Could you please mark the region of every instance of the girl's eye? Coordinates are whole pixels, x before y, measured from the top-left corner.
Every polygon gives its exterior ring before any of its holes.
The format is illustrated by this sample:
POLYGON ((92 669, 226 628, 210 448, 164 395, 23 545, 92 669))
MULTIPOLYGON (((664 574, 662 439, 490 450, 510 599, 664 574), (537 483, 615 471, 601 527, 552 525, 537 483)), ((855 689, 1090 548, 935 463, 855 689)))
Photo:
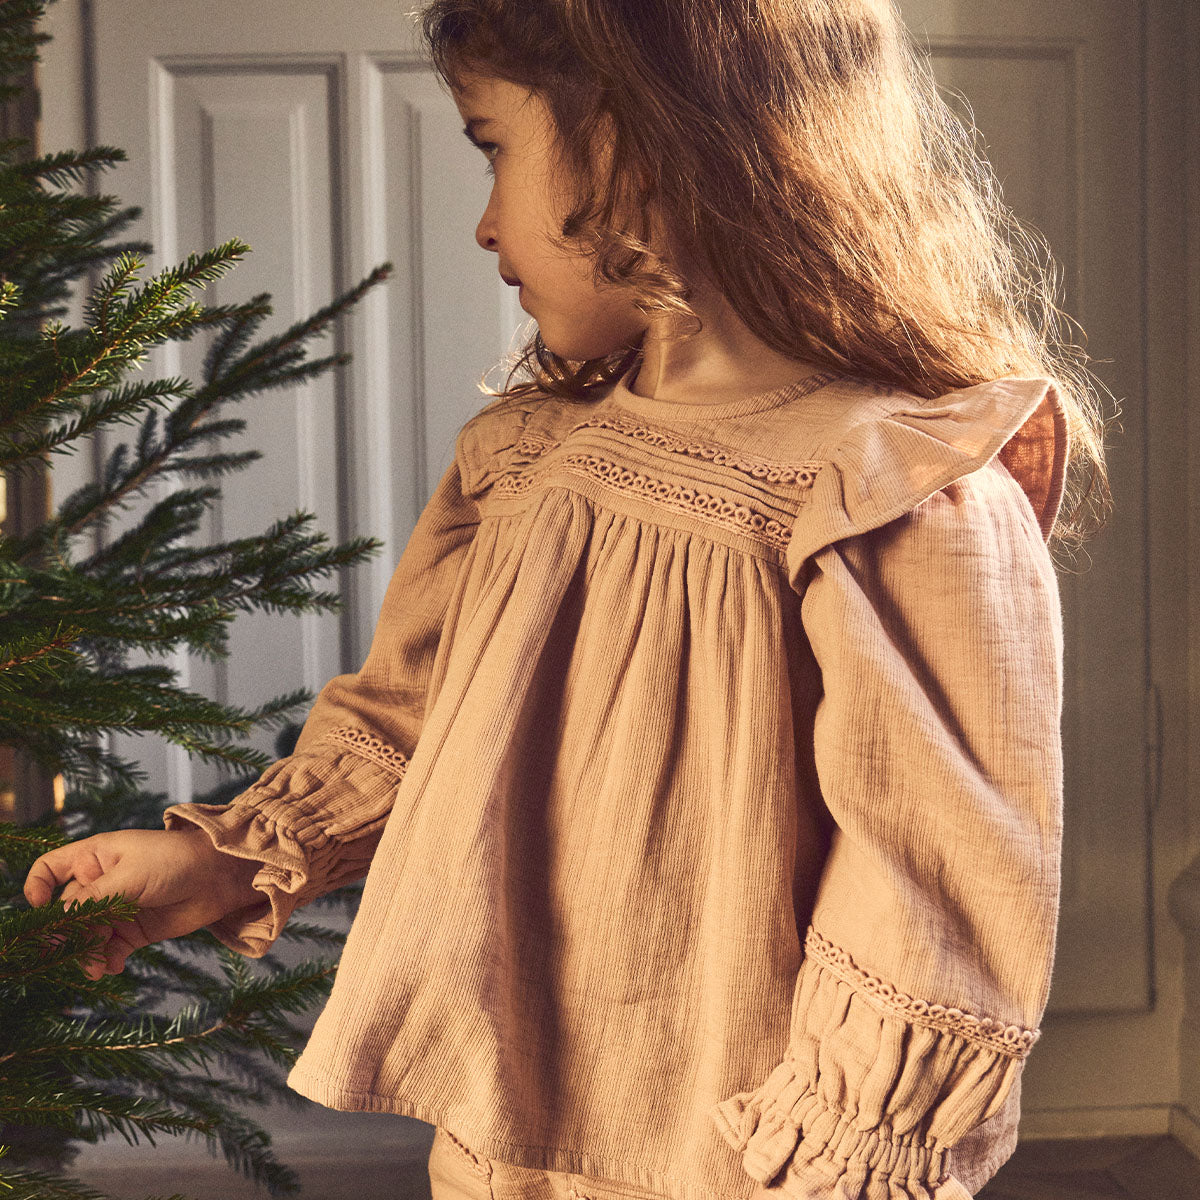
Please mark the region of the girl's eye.
MULTIPOLYGON (((494 143, 482 142, 478 144, 478 148, 486 154, 498 148, 494 143)), ((485 171, 485 175, 494 176, 494 166, 493 161, 489 157, 485 171)))

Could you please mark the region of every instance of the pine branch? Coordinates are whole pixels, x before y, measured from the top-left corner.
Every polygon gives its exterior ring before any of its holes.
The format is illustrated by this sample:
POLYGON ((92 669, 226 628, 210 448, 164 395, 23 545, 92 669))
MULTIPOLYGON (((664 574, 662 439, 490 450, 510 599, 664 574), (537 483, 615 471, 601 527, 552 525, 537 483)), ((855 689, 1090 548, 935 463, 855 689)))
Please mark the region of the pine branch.
POLYGON ((145 411, 147 403, 163 404, 186 393, 192 386, 188 380, 171 378, 122 385, 117 389, 89 400, 80 408, 70 405, 75 418, 52 430, 27 435, 24 441, 9 435, 0 436, 0 469, 13 470, 24 460, 53 451, 61 452, 65 445, 101 427, 124 421, 145 411))
POLYGON ((258 293, 232 315, 227 329, 213 341, 205 360, 203 368, 203 376, 207 381, 217 378, 225 368, 230 359, 245 347, 265 318, 273 313, 273 308, 269 302, 269 293, 258 293))
MULTIPOLYGON (((91 712, 79 705, 81 697, 68 694, 44 696, 31 700, 8 692, 1 697, 0 740, 24 742, 32 752, 49 750, 45 740, 30 729, 30 723, 52 728, 58 738, 90 730, 131 734, 155 731, 195 755, 221 766, 263 770, 272 760, 259 750, 212 740, 204 734, 218 735, 247 734, 255 725, 254 713, 220 704, 185 689, 133 680, 90 679, 86 689, 91 712)), ((95 752, 66 740, 61 755, 51 759, 55 767, 71 774, 87 764, 74 761, 80 756, 90 758, 95 752)))
POLYGON ((76 653, 69 649, 84 632, 80 627, 60 626, 47 637, 44 631, 28 634, 7 643, 0 643, 0 673, 19 667, 36 668, 52 671, 60 663, 55 651, 74 657, 76 653))
POLYGON ((178 337, 205 317, 201 306, 189 303, 173 309, 168 306, 190 287, 218 279, 250 247, 235 238, 210 251, 191 255, 183 265, 163 269, 125 303, 121 302, 143 261, 133 254, 120 255, 109 275, 96 287, 85 307, 89 325, 96 324, 100 332, 72 336, 59 325, 51 324, 44 331, 46 350, 53 365, 53 374, 43 382, 35 373, 29 383, 23 382, 9 397, 10 412, 0 418, 0 433, 18 427, 34 412, 45 413, 48 405, 67 400, 114 381, 114 371, 142 359, 147 345, 178 337), (83 361, 64 357, 59 344, 65 333, 70 344, 82 342, 83 361))
POLYGON ((208 1138, 210 1146, 217 1141, 227 1161, 244 1175, 265 1184, 272 1195, 292 1195, 300 1190, 299 1178, 294 1171, 275 1162, 269 1153, 270 1136, 244 1119, 229 1120, 228 1111, 221 1102, 229 1097, 263 1101, 263 1088, 240 1088, 229 1080, 177 1077, 165 1077, 148 1085, 162 1100, 190 1113, 213 1121, 217 1136, 208 1138))
POLYGON ((168 307, 190 293, 190 287, 216 281, 251 248, 238 238, 231 238, 220 246, 203 252, 190 254, 184 263, 167 267, 154 276, 124 304, 113 304, 128 294, 128 285, 145 264, 141 257, 121 255, 109 277, 101 283, 85 305, 85 319, 88 325, 98 327, 102 339, 118 344, 124 339, 135 336, 145 337, 154 329, 170 329, 179 315, 191 309, 190 303, 173 310, 168 307))
POLYGON ((15 282, 5 279, 0 284, 0 319, 4 316, 8 310, 15 309, 20 300, 21 290, 15 282))
POLYGON ((79 1086, 59 1086, 53 1093, 33 1097, 22 1103, 12 1103, 0 1095, 0 1117, 9 1120, 21 1119, 27 1124, 35 1120, 39 1123, 73 1131, 78 1129, 90 1140, 103 1133, 118 1132, 131 1144, 136 1144, 138 1132, 155 1146, 154 1132, 180 1134, 193 1131, 213 1132, 213 1118, 192 1118, 179 1113, 167 1105, 141 1097, 123 1095, 119 1092, 79 1086))
MULTIPOLYGON (((81 957, 92 953, 104 943, 98 927, 102 924, 113 924, 132 919, 139 909, 136 904, 120 896, 88 899, 65 907, 60 899, 35 908, 4 909, 0 940, 0 992, 10 1013, 20 1013, 19 1004, 29 996, 34 988, 61 978, 64 967, 75 964, 81 957)), ((11 1044, 19 1034, 19 1020, 14 1017, 0 1035, 4 1044, 11 1044)), ((10 1055, 0 1053, 0 1064, 10 1055)), ((0 1072, 0 1089, 6 1076, 0 1072)))
POLYGON ((341 297, 275 336, 257 345, 251 353, 239 360, 223 378, 225 384, 233 383, 239 379, 257 374, 266 366, 279 360, 282 353, 292 346, 307 340, 323 330, 343 311, 354 304, 372 287, 388 278, 394 267, 388 262, 377 267, 366 277, 341 297))
MULTIPOLYGON (((344 948, 346 935, 340 931, 318 924, 297 919, 293 915, 280 932, 280 939, 291 942, 300 941, 314 942, 334 948, 344 948)), ((262 961, 272 958, 269 951, 262 961)))
MULTIPOLYGON (((5 162, 5 173, 26 182, 40 181, 59 186, 69 183, 85 183, 92 172, 98 168, 128 161, 124 150, 118 147, 103 145, 98 145, 82 150, 66 150, 49 153, 27 161, 5 162)), ((4 149, 4 144, 0 142, 0 158, 7 158, 4 149)))
POLYGON ((82 734, 70 729, 52 727, 48 730, 23 728, 0 730, 0 739, 11 745, 19 745, 24 754, 50 774, 61 773, 69 783, 84 786, 107 779, 122 786, 134 787, 145 778, 145 773, 137 766, 112 753, 93 740, 94 735, 90 731, 82 734))
MULTIPOLYGON (((212 950, 218 943, 209 931, 203 929, 163 943, 152 943, 140 949, 127 960, 124 971, 134 985, 142 1006, 149 1006, 158 999, 174 994, 204 1001, 214 1001, 226 984, 194 962, 194 952, 184 957, 181 951, 212 950)), ((268 956, 264 955, 262 961, 267 962, 268 956)))
MULTIPOLYGON (((293 1040, 297 1032, 274 1015, 279 1011, 303 1011, 314 999, 327 996, 337 964, 307 962, 254 979, 241 959, 224 962, 232 985, 219 1001, 190 1005, 171 1019, 143 1013, 132 1022, 123 1018, 56 1019, 18 1033, 11 1049, 0 1056, 3 1081, 24 1075, 33 1070, 52 1070, 55 1064, 69 1065, 74 1073, 98 1080, 150 1081, 163 1076, 162 1057, 194 1067, 205 1066, 213 1055, 248 1044, 264 1052, 282 1067, 294 1065, 299 1047, 280 1040, 275 1031, 282 1029, 293 1040)), ((0 1084, 0 1116, 16 1106, 0 1084)), ((101 1093, 107 1101, 112 1093, 101 1093)))
MULTIPOLYGON (((74 1179, 53 1175, 43 1171, 15 1168, 5 1169, 0 1165, 0 1188, 6 1189, 0 1193, 1 1200, 113 1200, 110 1196, 74 1179)), ((150 1197, 146 1200, 190 1200, 182 1193, 175 1192, 169 1197, 150 1197)))
POLYGON ((0 870, 17 872, 24 876, 34 860, 42 854, 63 844, 66 840, 61 830, 52 824, 17 825, 10 822, 0 822, 0 870))
POLYGON ((171 464, 171 469, 187 476, 194 476, 198 478, 210 478, 224 475, 239 470, 263 457, 262 453, 255 449, 234 454, 226 453, 176 458, 171 464))

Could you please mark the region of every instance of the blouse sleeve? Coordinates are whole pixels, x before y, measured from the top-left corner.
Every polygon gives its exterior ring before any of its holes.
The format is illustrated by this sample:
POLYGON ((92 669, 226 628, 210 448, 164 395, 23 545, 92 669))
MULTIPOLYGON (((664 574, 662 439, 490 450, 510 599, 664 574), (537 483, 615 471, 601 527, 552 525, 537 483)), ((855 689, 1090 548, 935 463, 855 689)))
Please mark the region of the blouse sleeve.
POLYGON ((1002 1109, 1017 1085, 1047 1002, 1057 934, 1062 828, 1062 622, 1057 580, 1046 542, 1061 500, 1067 440, 1064 414, 1054 384, 1043 380, 965 389, 946 404, 897 413, 849 434, 820 473, 794 529, 787 561, 822 684, 813 733, 816 773, 834 829, 804 941, 785 1058, 757 1088, 718 1102, 709 1113, 752 1177, 798 1200, 969 1200, 971 1193, 957 1174, 955 1152, 981 1136, 964 1161, 987 1176, 1011 1153, 1016 1116, 1002 1124, 1003 1146, 979 1128, 1002 1109))
MULTIPOLYGON (((263 957, 296 907, 366 875, 424 722, 427 692, 452 589, 480 519, 474 492, 496 456, 485 452, 479 434, 481 412, 459 431, 455 455, 418 520, 389 583, 367 657, 358 672, 334 677, 319 692, 292 754, 273 762, 252 786, 225 805, 186 803, 171 805, 162 812, 166 830, 195 825, 206 831, 216 849, 263 863, 252 882, 264 899, 206 926, 223 944, 248 957, 263 957)), ((502 434, 512 420, 491 425, 502 434)))

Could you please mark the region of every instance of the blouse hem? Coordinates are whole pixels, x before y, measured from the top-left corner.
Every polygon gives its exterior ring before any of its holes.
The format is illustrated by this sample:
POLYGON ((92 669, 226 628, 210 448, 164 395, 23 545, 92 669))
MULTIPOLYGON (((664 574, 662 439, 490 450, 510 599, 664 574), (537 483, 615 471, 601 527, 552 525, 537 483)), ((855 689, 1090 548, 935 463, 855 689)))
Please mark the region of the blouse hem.
MULTIPOLYGON (((400 1096, 354 1091, 337 1086, 327 1079, 294 1067, 285 1083, 294 1091, 324 1106, 342 1111, 371 1111, 411 1117, 432 1125, 447 1128, 469 1145, 476 1154, 515 1166, 601 1178, 617 1189, 621 1183, 656 1192, 667 1200, 732 1200, 728 1190, 718 1191, 643 1168, 619 1159, 601 1158, 579 1151, 509 1142, 495 1137, 460 1121, 455 1112, 437 1108, 400 1096)), ((754 1181, 748 1180, 749 1187, 741 1196, 741 1200, 749 1200, 761 1190, 754 1181)))

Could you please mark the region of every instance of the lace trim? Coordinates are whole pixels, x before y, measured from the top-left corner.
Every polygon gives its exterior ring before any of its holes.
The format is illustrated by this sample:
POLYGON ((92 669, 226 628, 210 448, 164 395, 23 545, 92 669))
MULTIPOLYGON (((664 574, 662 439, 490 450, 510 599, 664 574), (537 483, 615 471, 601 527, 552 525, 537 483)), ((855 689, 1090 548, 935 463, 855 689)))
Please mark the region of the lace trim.
MULTIPOLYGON (((706 493, 678 483, 657 479, 632 470, 613 461, 594 454, 577 453, 564 456, 560 461, 563 466, 578 468, 618 491, 629 491, 655 500, 671 508, 694 515, 701 514, 717 523, 742 533, 752 532, 778 549, 785 550, 790 534, 790 526, 751 508, 715 494, 706 493)), ((502 495, 522 495, 533 486, 537 477, 534 473, 510 474, 500 477, 495 486, 496 493, 502 495)))
POLYGON ((491 1162, 485 1157, 478 1155, 444 1126, 439 1126, 440 1130, 446 1140, 448 1150, 459 1157, 470 1170, 484 1180, 490 1180, 492 1173, 491 1162))
POLYGON ((560 443, 556 440, 545 438, 533 433, 524 433, 513 446, 520 453, 526 454, 534 458, 539 457, 560 443))
POLYGON ((662 1194, 622 1182, 618 1183, 596 1182, 590 1178, 576 1177, 568 1175, 567 1200, 652 1200, 662 1194))
POLYGON ((818 462, 811 462, 800 465, 775 461, 741 458, 737 453, 717 444, 681 437, 669 431, 652 427, 635 420, 609 415, 595 415, 571 427, 569 432, 588 427, 613 429, 634 439, 677 453, 684 454, 738 470, 756 479, 779 483, 798 484, 805 490, 811 487, 822 464, 818 462))
POLYGON ((868 992, 881 1007, 894 1011, 911 1023, 951 1032, 1008 1057, 1026 1057, 1040 1036, 1040 1031, 1013 1024, 1006 1025, 988 1016, 980 1017, 957 1008, 927 1002, 899 991, 887 982, 857 966, 848 952, 823 937, 810 924, 805 937, 805 952, 853 987, 868 992))
POLYGON ((403 778, 409 759, 403 753, 367 732, 351 727, 337 727, 325 735, 329 739, 343 743, 361 756, 374 762, 398 778, 403 778))

